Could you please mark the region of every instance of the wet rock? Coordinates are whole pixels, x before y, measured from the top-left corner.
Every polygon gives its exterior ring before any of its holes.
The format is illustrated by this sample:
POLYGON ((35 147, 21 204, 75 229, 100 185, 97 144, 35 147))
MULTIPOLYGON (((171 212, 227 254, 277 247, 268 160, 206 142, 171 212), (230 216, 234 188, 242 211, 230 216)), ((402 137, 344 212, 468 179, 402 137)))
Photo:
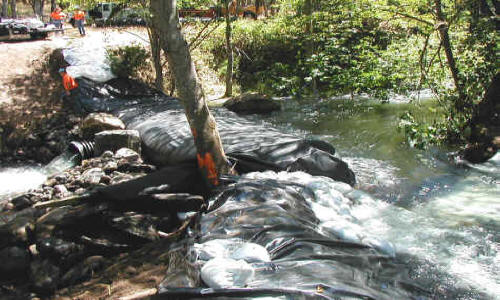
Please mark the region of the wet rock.
POLYGON ((15 244, 27 244, 31 238, 30 234, 33 227, 34 221, 37 216, 38 211, 32 208, 28 208, 21 211, 15 213, 2 215, 2 218, 0 218, 0 248, 6 247, 15 244))
POLYGON ((135 163, 130 163, 126 161, 121 160, 118 164, 118 171, 129 173, 127 172, 134 173, 150 173, 156 170, 156 167, 152 165, 147 164, 135 163))
POLYGON ((46 186, 53 186, 57 184, 58 183, 57 179, 56 179, 52 177, 52 178, 47 179, 43 185, 46 186))
POLYGON ((60 268, 55 265, 48 260, 35 259, 30 266, 30 272, 31 282, 34 289, 38 292, 42 294, 49 294, 54 292, 58 285, 60 280, 60 268))
POLYGON ((58 175, 54 176, 54 178, 57 182, 57 183, 61 184, 65 184, 68 180, 68 179, 70 176, 68 173, 64 172, 65 173, 57 174, 58 175))
POLYGON ((103 168, 103 170, 106 174, 110 174, 117 170, 118 168, 117 162, 113 161, 108 161, 103 168))
POLYGON ((70 193, 66 187, 65 185, 59 184, 54 186, 54 196, 59 197, 57 198, 62 198, 66 197, 70 195, 70 193))
POLYGON ((127 181, 128 181, 134 178, 134 175, 124 173, 116 171, 112 173, 112 179, 111 183, 112 185, 127 181))
POLYGON ((67 286, 91 279, 93 273, 102 269, 106 262, 103 256, 91 256, 67 271, 63 276, 61 280, 61 286, 67 286))
POLYGON ((109 151, 106 151, 101 154, 101 158, 105 159, 110 158, 111 158, 115 155, 114 154, 113 152, 108 150, 109 151))
POLYGON ((282 109, 280 103, 275 100, 273 100, 268 96, 256 93, 245 93, 239 96, 234 97, 225 102, 223 106, 232 111, 239 113, 265 113, 274 111, 282 109))
POLYGON ((87 226, 93 225, 92 220, 88 222, 88 218, 97 215, 108 208, 107 203, 101 203, 97 205, 84 204, 77 206, 62 206, 51 210, 36 220, 35 225, 35 231, 37 239, 38 240, 45 238, 49 238, 53 236, 54 230, 56 227, 63 228, 66 226, 70 226, 78 228, 82 228, 82 224, 87 224, 87 226))
POLYGON ((106 175, 105 175, 101 177, 100 182, 102 184, 109 185, 111 182, 112 178, 110 176, 106 175))
POLYGON ((39 252, 41 257, 44 258, 50 259, 53 261, 57 262, 58 265, 64 269, 67 268, 81 260, 85 256, 84 247, 73 242, 63 240, 63 239, 51 237, 38 240, 36 246, 36 247, 39 252))
POLYGON ((141 153, 141 142, 138 130, 109 130, 107 131, 103 131, 95 134, 95 155, 101 155, 105 150, 116 151, 122 148, 127 148, 132 150, 138 153, 141 153))
POLYGON ((14 207, 15 210, 21 210, 31 206, 32 205, 36 202, 33 198, 34 198, 32 194, 23 194, 12 199, 11 202, 14 207))
POLYGON ((81 130, 83 138, 88 139, 93 139, 95 134, 102 131, 108 130, 125 129, 124 123, 118 118, 112 115, 104 113, 91 113, 82 121, 81 130))
POLYGON ((12 246, 0 250, 0 279, 9 279, 26 276, 30 263, 30 255, 26 248, 16 247, 18 246, 12 246))
POLYGON ((158 232, 155 228, 163 223, 167 221, 167 219, 153 216, 148 214, 143 214, 132 212, 128 212, 123 214, 110 214, 110 222, 112 227, 117 229, 137 238, 152 241, 156 241, 159 237, 158 232))
POLYGON ((126 148, 122 148, 118 150, 117 150, 114 156, 117 159, 121 162, 125 161, 130 163, 135 162, 142 163, 142 160, 139 154, 135 151, 131 149, 126 148))
POLYGON ((493 144, 487 143, 482 143, 476 142, 478 143, 471 143, 467 144, 462 154, 466 160, 472 163, 481 163, 486 161, 495 155, 497 151, 497 147, 493 144))
POLYGON ((82 174, 81 179, 84 184, 89 185, 96 185, 101 181, 101 177, 105 175, 105 174, 101 168, 94 168, 87 170, 82 174))

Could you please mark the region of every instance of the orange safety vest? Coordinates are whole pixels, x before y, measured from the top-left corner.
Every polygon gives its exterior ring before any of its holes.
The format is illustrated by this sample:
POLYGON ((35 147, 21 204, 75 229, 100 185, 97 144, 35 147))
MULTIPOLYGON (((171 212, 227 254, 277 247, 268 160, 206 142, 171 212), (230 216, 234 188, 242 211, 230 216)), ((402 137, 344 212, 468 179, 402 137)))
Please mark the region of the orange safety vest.
POLYGON ((78 12, 77 10, 74 14, 74 19, 77 20, 83 20, 85 17, 85 12, 80 10, 78 12))
POLYGON ((55 20, 61 20, 65 19, 66 15, 62 12, 59 12, 55 11, 51 13, 51 18, 55 20))
POLYGON ((73 77, 71 77, 68 73, 64 73, 63 76, 63 85, 65 89, 65 90, 70 91, 78 87, 78 84, 73 77))

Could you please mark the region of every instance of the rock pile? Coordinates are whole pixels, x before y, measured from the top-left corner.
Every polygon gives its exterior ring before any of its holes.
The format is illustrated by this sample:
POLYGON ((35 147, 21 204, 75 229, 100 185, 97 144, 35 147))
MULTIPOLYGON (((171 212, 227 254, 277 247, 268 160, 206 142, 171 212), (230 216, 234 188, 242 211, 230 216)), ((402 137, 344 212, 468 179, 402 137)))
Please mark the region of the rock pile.
POLYGON ((41 295, 51 294, 56 290, 91 278, 93 273, 107 265, 108 258, 140 247, 176 231, 183 223, 177 216, 177 212, 167 205, 160 203, 176 203, 180 201, 190 203, 188 208, 184 207, 184 211, 197 211, 203 204, 203 197, 186 194, 168 193, 170 186, 161 186, 151 187, 136 195, 116 195, 115 199, 106 196, 106 191, 99 195, 99 190, 128 183, 133 179, 140 179, 155 171, 155 167, 145 163, 137 152, 123 147, 116 152, 106 151, 100 157, 84 160, 81 165, 51 177, 40 187, 13 199, 4 206, 0 223, 0 261, 6 262, 0 265, 0 297, 24 297, 31 292, 41 295), (135 206, 129 204, 137 199, 135 206), (156 201, 161 205, 150 205, 156 201), (122 198, 128 203, 121 203, 122 198), (9 286, 16 287, 9 290, 9 286))

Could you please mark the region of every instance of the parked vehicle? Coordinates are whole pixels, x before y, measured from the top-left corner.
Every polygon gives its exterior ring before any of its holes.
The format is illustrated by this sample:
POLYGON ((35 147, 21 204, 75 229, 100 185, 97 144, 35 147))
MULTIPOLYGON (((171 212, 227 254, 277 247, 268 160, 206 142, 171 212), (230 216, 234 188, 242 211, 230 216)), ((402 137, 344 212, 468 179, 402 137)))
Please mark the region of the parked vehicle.
POLYGON ((41 21, 35 18, 31 18, 29 19, 0 19, 0 36, 3 40, 4 38, 11 39, 15 36, 29 35, 33 39, 42 39, 47 37, 50 32, 56 32, 62 30, 57 28, 52 24, 48 24, 41 21))
POLYGON ((99 3, 94 7, 88 11, 88 13, 89 17, 93 18, 94 21, 97 26, 100 26, 105 25, 106 21, 108 21, 114 14, 125 6, 125 4, 121 4, 112 2, 102 2, 104 3, 99 3))

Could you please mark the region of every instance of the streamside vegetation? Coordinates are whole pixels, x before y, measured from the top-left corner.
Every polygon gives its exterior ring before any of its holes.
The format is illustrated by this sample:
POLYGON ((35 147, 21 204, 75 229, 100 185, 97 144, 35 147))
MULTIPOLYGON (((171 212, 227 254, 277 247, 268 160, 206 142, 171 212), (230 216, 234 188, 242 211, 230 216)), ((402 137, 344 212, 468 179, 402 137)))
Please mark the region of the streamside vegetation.
MULTIPOLYGON (((314 1, 310 10, 308 1, 298 1, 282 3, 277 15, 256 21, 238 20, 233 23, 233 43, 235 51, 235 78, 242 90, 256 90, 276 95, 299 95, 317 94, 324 96, 365 93, 384 101, 392 95, 427 89, 431 90, 438 103, 433 112, 441 112, 433 123, 423 123, 409 112, 402 115, 399 129, 406 133, 410 145, 420 148, 425 148, 432 144, 470 145, 468 149, 475 149, 482 153, 467 152, 478 156, 472 160, 482 160, 492 155, 498 146, 493 143, 494 136, 498 136, 498 101, 485 105, 492 109, 491 114, 483 114, 482 118, 477 117, 480 101, 494 101, 495 97, 485 100, 485 93, 494 86, 493 79, 498 73, 498 1, 433 1, 423 0, 401 1, 328 0, 324 1, 314 1)), ((223 72, 226 61, 223 28, 218 28, 203 45, 204 49, 214 55, 214 66, 223 72)))
MULTIPOLYGON (((429 89, 438 102, 431 112, 437 116, 432 122, 421 120, 410 112, 402 115, 398 128, 406 134, 409 145, 423 149, 435 143, 465 147, 466 156, 473 161, 481 161, 493 155, 498 147, 500 122, 498 96, 494 81, 499 75, 498 45, 500 22, 498 17, 499 1, 495 0, 285 0, 217 0, 168 0, 181 16, 183 28, 195 33, 187 38, 187 51, 201 51, 201 56, 227 84, 226 95, 231 95, 234 87, 234 91, 254 91, 279 96, 310 96, 324 97, 365 94, 385 102, 393 95, 429 89)), ((164 89, 164 78, 175 67, 164 63, 161 40, 167 29, 153 23, 151 14, 145 16, 151 43, 157 87, 164 89)), ((137 6, 148 9, 153 2, 145 0, 116 1, 128 6, 137 6)), ((75 6, 79 1, 65 0, 63 4, 67 7, 75 6)), ((172 95, 176 87, 173 83, 168 89, 172 95)), ((96 3, 88 2, 89 8, 96 3)))

